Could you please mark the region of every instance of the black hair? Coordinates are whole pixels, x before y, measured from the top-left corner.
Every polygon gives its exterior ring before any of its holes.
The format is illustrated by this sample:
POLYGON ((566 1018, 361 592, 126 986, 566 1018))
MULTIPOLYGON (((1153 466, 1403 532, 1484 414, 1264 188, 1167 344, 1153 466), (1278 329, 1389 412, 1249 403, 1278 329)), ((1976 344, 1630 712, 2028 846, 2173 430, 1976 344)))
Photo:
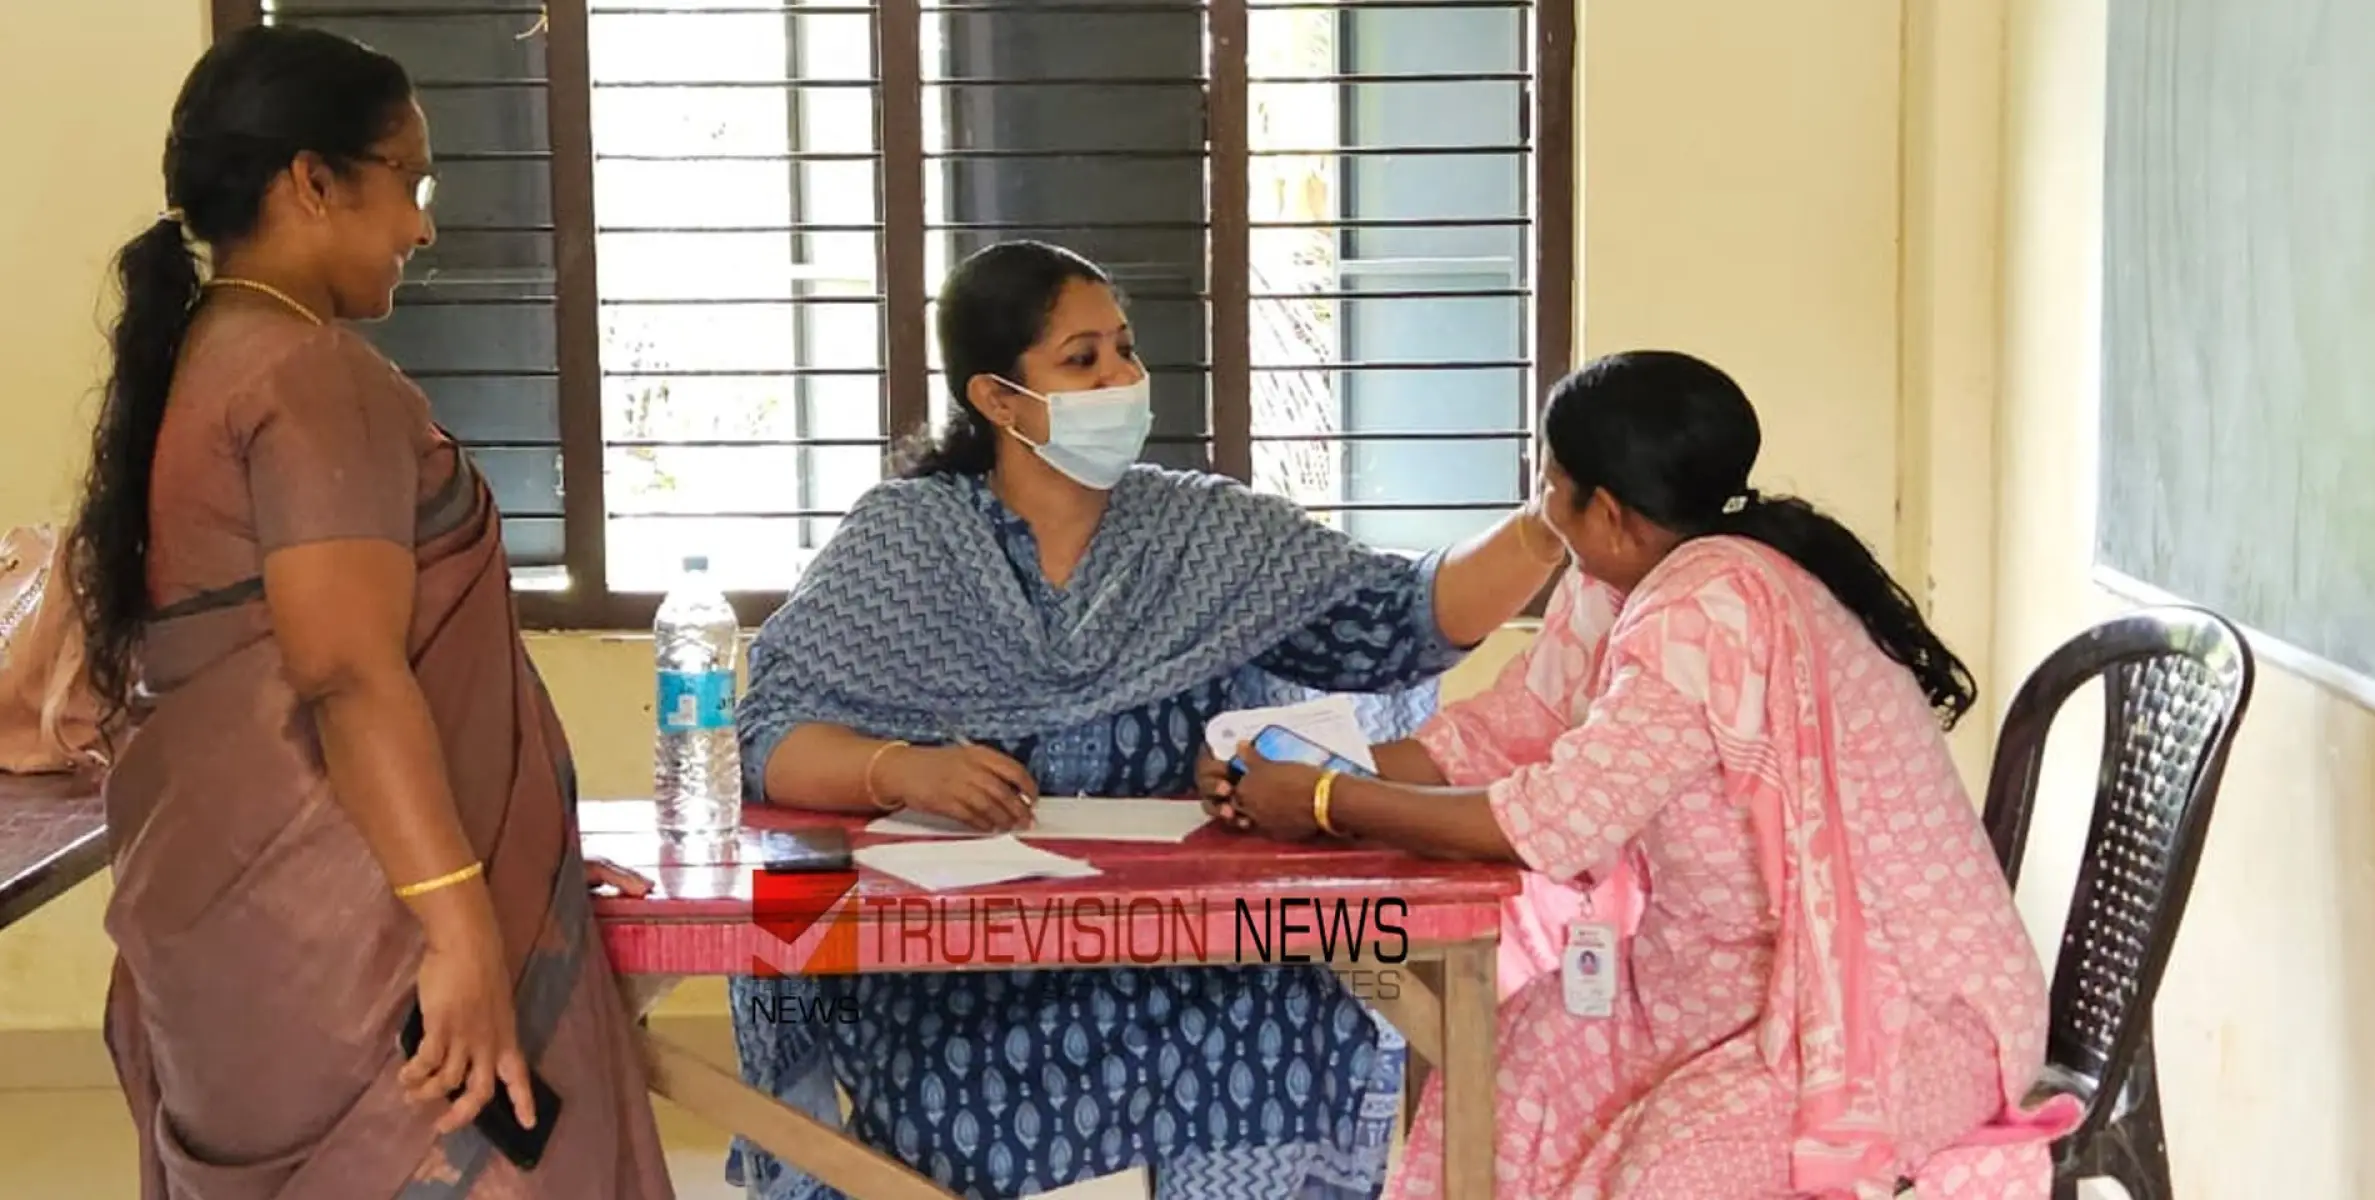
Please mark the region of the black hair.
POLYGON ((1821 581, 1859 619, 1880 649, 1914 674, 1944 726, 1950 729, 1976 702, 1976 687, 1967 668, 1929 627, 1915 602, 1854 533, 1801 498, 1759 495, 1747 483, 1762 443, 1754 406, 1725 372, 1690 355, 1668 351, 1633 351, 1597 359, 1554 384, 1543 426, 1550 453, 1575 484, 1574 503, 1581 504, 1597 488, 1652 522, 1685 538, 1732 534, 1761 542, 1789 557, 1821 581))
POLYGON ((254 234, 268 187, 307 151, 340 172, 370 157, 373 146, 400 126, 414 89, 399 63, 336 34, 285 27, 257 25, 217 40, 188 74, 174 106, 162 160, 166 213, 119 250, 114 265, 123 306, 110 331, 111 368, 92 438, 92 453, 69 543, 68 559, 84 630, 89 681, 113 714, 124 710, 133 692, 135 651, 150 609, 146 577, 152 464, 175 369, 202 287, 194 241, 220 252, 254 234))
POLYGON ((1016 383, 1022 355, 1045 335, 1048 318, 1066 286, 1076 280, 1112 287, 1110 278, 1100 267, 1072 251, 1038 241, 1014 240, 989 245, 964 259, 945 279, 937 301, 936 333, 952 405, 948 422, 937 435, 918 434, 898 454, 898 475, 909 478, 946 474, 985 475, 995 464, 997 429, 969 402, 968 383, 979 374, 998 375, 1016 383))

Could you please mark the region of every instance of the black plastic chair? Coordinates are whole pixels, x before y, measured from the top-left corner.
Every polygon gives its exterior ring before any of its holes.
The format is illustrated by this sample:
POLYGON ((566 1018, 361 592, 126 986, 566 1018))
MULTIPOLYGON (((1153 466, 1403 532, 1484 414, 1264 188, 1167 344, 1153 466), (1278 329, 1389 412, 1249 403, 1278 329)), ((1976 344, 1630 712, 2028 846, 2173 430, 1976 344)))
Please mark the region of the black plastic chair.
POLYGON ((2059 648, 2034 670, 2007 712, 1992 769, 1984 820, 2005 875, 2017 884, 2048 734, 2061 705, 2080 687, 2100 677, 2106 686, 2104 735, 2092 820, 2052 982, 2045 1090, 2070 1094, 2086 1106, 2083 1125, 2055 1148, 2055 1197, 2070 1200, 2082 1179, 2114 1178, 2137 1200, 2172 1200, 2152 1043, 2152 1009, 2194 877, 2228 752, 2253 690, 2254 660, 2238 629, 2201 608, 2170 606, 2139 610, 2095 626, 2059 648))

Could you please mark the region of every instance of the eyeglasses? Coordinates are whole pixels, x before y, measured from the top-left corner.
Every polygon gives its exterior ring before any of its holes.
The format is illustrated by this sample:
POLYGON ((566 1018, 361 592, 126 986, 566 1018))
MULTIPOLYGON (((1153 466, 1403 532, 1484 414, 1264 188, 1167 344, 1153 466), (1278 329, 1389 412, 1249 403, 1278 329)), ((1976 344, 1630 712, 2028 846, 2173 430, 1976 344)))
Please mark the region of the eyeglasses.
POLYGON ((438 183, 434 168, 424 168, 389 158, 380 157, 369 160, 413 179, 413 196, 416 207, 425 212, 432 207, 438 183))

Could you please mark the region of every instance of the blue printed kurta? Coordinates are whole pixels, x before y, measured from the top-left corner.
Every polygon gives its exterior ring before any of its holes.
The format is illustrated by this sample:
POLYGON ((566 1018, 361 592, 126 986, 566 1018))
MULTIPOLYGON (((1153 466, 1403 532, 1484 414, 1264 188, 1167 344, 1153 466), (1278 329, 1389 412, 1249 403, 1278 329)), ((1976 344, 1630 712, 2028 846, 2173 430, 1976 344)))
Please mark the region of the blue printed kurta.
MULTIPOLYGON (((1196 967, 903 974, 788 980, 735 979, 731 989, 744 1078, 830 1123, 840 1122, 834 1082, 850 1095, 852 1132, 968 1197, 1018 1197, 1146 1164, 1162 1200, 1316 1200, 1375 1195, 1382 1187, 1404 1056, 1400 1039, 1323 968, 1196 967), (753 1017, 779 995, 798 1003, 856 998, 856 1023, 799 1024, 753 1017)), ((1363 588, 1242 668, 1161 700, 1062 729, 1010 740, 980 739, 1028 766, 1046 795, 1182 795, 1193 791, 1193 769, 1206 721, 1229 709, 1300 699, 1309 690, 1389 694, 1362 697, 1363 722, 1379 741, 1408 735, 1433 706, 1429 681, 1461 655, 1441 637, 1432 615, 1433 560, 1395 560, 1386 585, 1363 588)), ((1030 528, 973 480, 975 500, 1043 621, 1062 621, 1066 596, 1044 580, 1030 528)), ((747 1176, 752 1194, 765 1200, 807 1200, 839 1194, 744 1145, 728 1173, 747 1176)), ((772 746, 787 728, 757 677, 741 712, 745 743, 772 746)))

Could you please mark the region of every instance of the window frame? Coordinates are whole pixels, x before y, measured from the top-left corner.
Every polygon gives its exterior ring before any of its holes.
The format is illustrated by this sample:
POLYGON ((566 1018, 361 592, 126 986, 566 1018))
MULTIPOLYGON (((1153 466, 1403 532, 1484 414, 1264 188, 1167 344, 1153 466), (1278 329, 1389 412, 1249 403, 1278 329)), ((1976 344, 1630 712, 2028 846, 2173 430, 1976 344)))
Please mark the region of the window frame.
MULTIPOLYGON (((596 283, 596 227, 588 0, 555 0, 542 6, 547 63, 546 94, 551 154, 562 500, 564 589, 515 592, 522 627, 542 631, 629 632, 649 628, 662 596, 652 593, 615 592, 608 587, 599 298, 596 283)), ((1209 310, 1209 429, 1212 471, 1249 483, 1253 478, 1248 0, 1208 0, 1206 123, 1209 310)), ((891 445, 929 425, 931 380, 927 328, 925 137, 921 43, 923 0, 874 0, 880 167, 884 430, 891 445)), ((1576 292, 1576 153, 1574 121, 1577 5, 1569 0, 1530 0, 1532 43, 1523 131, 1532 150, 1532 209, 1525 231, 1533 316, 1530 342, 1536 431, 1546 386, 1572 362, 1576 292)), ((262 22, 262 0, 210 0, 215 37, 262 22)), ((1510 0, 1290 0, 1315 7, 1511 7, 1510 0)), ((744 626, 756 626, 784 601, 785 591, 730 593, 744 626)), ((1531 443, 1519 450, 1524 479, 1534 473, 1531 443)))

